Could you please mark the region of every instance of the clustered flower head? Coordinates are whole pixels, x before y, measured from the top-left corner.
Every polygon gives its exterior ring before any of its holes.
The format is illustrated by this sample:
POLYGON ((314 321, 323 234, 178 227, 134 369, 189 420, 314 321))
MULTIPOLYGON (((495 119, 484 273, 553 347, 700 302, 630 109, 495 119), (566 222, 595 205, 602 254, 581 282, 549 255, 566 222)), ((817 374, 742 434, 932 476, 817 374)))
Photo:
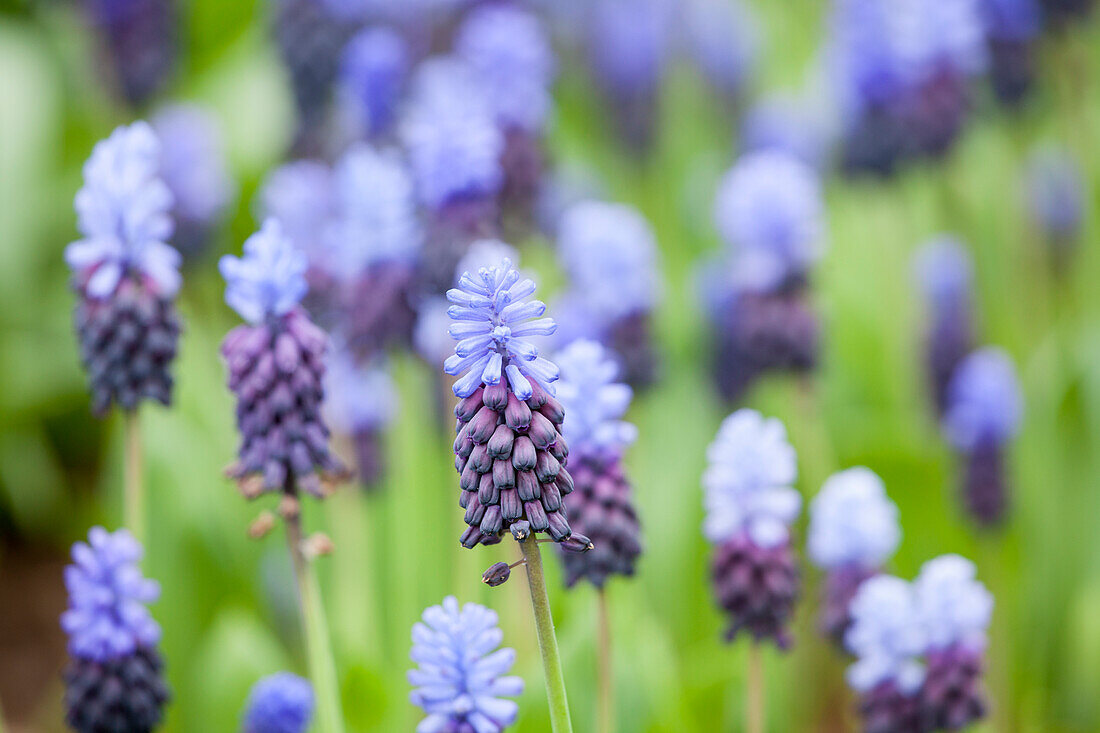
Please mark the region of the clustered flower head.
POLYGON ((87 8, 91 25, 98 30, 114 72, 119 93, 133 107, 140 107, 165 86, 176 65, 180 37, 179 8, 170 0, 92 0, 81 4, 87 8))
POLYGON ((861 712, 867 730, 902 730, 925 731, 961 729, 983 717, 987 707, 981 681, 986 634, 993 608, 993 598, 977 578, 974 564, 958 555, 945 555, 926 562, 913 584, 886 574, 874 577, 862 584, 851 604, 853 622, 845 637, 849 649, 858 659, 848 670, 848 682, 861 696, 861 712))
POLYGON ((498 648, 503 638, 496 612, 477 604, 468 603, 460 607, 454 596, 447 596, 441 605, 431 606, 423 612, 422 621, 413 625, 411 659, 419 668, 408 671, 408 681, 415 688, 410 696, 412 703, 422 708, 427 716, 417 727, 417 733, 498 733, 516 721, 518 705, 506 697, 516 697, 523 692, 523 679, 507 675, 515 660, 515 650, 508 648, 498 648))
POLYGON ((111 534, 101 527, 94 527, 89 533, 88 543, 76 542, 71 550, 74 564, 65 568, 65 582, 69 595, 69 608, 61 616, 61 626, 69 636, 70 663, 65 673, 67 721, 75 730, 85 733, 110 729, 150 731, 159 723, 168 694, 162 675, 162 662, 156 648, 162 632, 145 605, 158 599, 161 590, 156 582, 143 577, 138 565, 143 553, 141 546, 125 528, 111 534))
POLYGON ((558 240, 559 255, 570 280, 570 286, 563 298, 563 310, 568 316, 564 322, 564 342, 582 337, 594 338, 608 345, 619 358, 625 380, 637 388, 651 384, 656 375, 657 361, 651 333, 651 315, 661 296, 661 288, 656 237, 650 225, 638 211, 627 205, 583 200, 563 212, 559 225, 558 240))
POLYGON ((980 4, 986 34, 988 42, 991 83, 998 100, 1005 105, 1014 106, 1022 102, 1032 88, 1036 72, 1035 42, 1042 28, 1042 18, 1038 0, 983 0, 980 4))
POLYGON ((333 348, 328 355, 324 380, 325 396, 322 413, 335 430, 351 437, 354 446, 359 480, 369 488, 381 477, 384 469, 384 459, 381 443, 381 434, 391 422, 397 409, 396 389, 386 369, 381 363, 359 364, 345 348, 333 348))
POLYGON ((269 220, 244 243, 244 257, 224 256, 218 265, 227 283, 225 300, 248 322, 227 334, 221 349, 229 371, 229 387, 237 395, 237 424, 242 436, 238 460, 227 472, 239 482, 246 495, 253 496, 265 491, 282 491, 292 495, 300 489, 319 497, 324 494, 318 471, 327 480, 335 480, 344 470, 328 450, 328 431, 320 416, 327 337, 298 305, 307 290, 305 278, 306 257, 289 242, 277 221, 269 220))
POLYGON ((949 442, 967 461, 963 492, 967 509, 976 520, 986 525, 995 524, 1003 517, 1007 502, 1004 469, 1004 449, 1018 431, 1023 411, 1023 398, 1012 360, 1005 352, 997 348, 987 347, 974 352, 958 365, 949 385, 943 428, 949 442))
POLYGON ((309 681, 289 672, 279 672, 260 679, 251 689, 246 704, 242 727, 243 733, 307 733, 312 717, 314 706, 314 694, 309 681))
POLYGON ((824 103, 803 92, 798 94, 786 93, 775 93, 764 96, 745 112, 740 128, 739 144, 746 153, 773 150, 786 153, 801 161, 816 171, 822 170, 828 161, 830 153, 831 134, 824 103))
POLYGON ((284 233, 297 249, 305 253, 313 267, 326 271, 339 269, 330 257, 333 253, 328 250, 325 235, 336 212, 336 198, 333 172, 325 163, 313 160, 298 160, 279 166, 268 174, 260 190, 258 210, 263 219, 277 219, 284 233))
POLYGON ((88 373, 94 413, 104 414, 114 402, 131 411, 146 397, 168 405, 171 398, 172 378, 168 370, 176 352, 180 327, 173 302, 180 285, 180 254, 166 242, 174 228, 169 213, 173 203, 171 191, 160 177, 160 145, 151 127, 145 121, 117 128, 107 139, 97 143, 84 167, 84 185, 74 199, 82 238, 67 246, 64 258, 74 273, 73 284, 80 299, 74 317, 83 363, 88 373))
POLYGON ((895 552, 901 536, 896 505, 887 496, 882 480, 871 469, 856 467, 835 474, 828 478, 810 505, 810 521, 807 545, 810 559, 826 573, 821 623, 822 631, 840 644, 850 623, 849 605, 860 585, 878 572, 883 564, 895 552))
POLYGON ((1027 202, 1034 224, 1046 239, 1055 257, 1056 265, 1076 245, 1085 212, 1087 208, 1085 183, 1079 166, 1067 151, 1051 148, 1037 150, 1031 156, 1026 170, 1027 180, 1027 202))
POLYGON ((631 576, 641 549, 638 518, 633 504, 632 489, 621 462, 623 451, 636 439, 637 427, 621 419, 629 406, 633 393, 627 385, 615 382, 618 368, 607 351, 598 342, 580 339, 556 354, 562 377, 558 385, 558 396, 567 415, 563 428, 572 449, 571 471, 576 489, 564 499, 575 538, 579 532, 592 539, 593 549, 583 554, 563 552, 567 586, 585 578, 600 588, 612 574, 631 576))
POLYGON ((972 280, 972 263, 969 255, 959 240, 949 235, 940 235, 922 246, 914 257, 914 266, 917 282, 928 305, 929 321, 925 337, 925 358, 929 381, 937 412, 941 414, 947 406, 949 384, 959 365, 973 347, 972 280))
POLYGON ((740 0, 733 2, 722 0, 687 0, 680 14, 682 27, 680 31, 683 49, 705 79, 718 93, 734 101, 745 87, 760 55, 760 31, 757 20, 740 0))
POLYGON ((724 419, 716 439, 707 449, 708 465, 703 477, 706 514, 703 533, 716 547, 712 570, 712 578, 719 604, 731 616, 726 638, 731 639, 744 629, 757 641, 770 637, 783 647, 788 643, 785 627, 791 615, 798 588, 798 577, 791 547, 790 524, 797 518, 802 499, 792 485, 797 475, 796 457, 780 421, 743 408, 724 419))
POLYGON ((522 278, 507 258, 498 265, 462 274, 458 286, 448 291, 451 336, 459 342, 443 366, 446 373, 458 378, 452 389, 460 401, 455 409, 457 437, 454 446, 461 487, 460 505, 466 509, 465 520, 469 527, 460 540, 465 547, 497 543, 501 533, 509 528, 518 540, 533 532, 547 531, 556 542, 569 541, 572 531, 562 507, 562 497, 573 491, 574 482, 565 466, 569 450, 560 432, 565 410, 553 396, 558 367, 543 357, 529 337, 551 335, 556 327, 552 319, 543 317, 545 306, 541 301, 527 301, 536 288, 532 279, 522 278))
POLYGON ((349 41, 343 52, 338 79, 343 100, 367 137, 378 138, 389 133, 396 118, 399 101, 408 77, 411 63, 409 44, 399 32, 386 27, 371 27, 360 32, 349 41))

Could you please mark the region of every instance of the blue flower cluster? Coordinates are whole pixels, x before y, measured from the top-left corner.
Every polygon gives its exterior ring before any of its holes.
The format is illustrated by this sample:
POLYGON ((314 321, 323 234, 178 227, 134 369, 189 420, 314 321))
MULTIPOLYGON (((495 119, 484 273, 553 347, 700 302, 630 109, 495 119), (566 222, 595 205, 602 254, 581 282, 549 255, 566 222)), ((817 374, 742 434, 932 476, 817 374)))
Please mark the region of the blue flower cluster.
POLYGON ((952 314, 968 308, 971 297, 971 284, 973 277, 973 265, 969 254, 960 241, 952 235, 940 235, 921 246, 914 258, 914 269, 918 284, 937 317, 939 313, 952 314))
POLYGON ((1006 352, 996 348, 988 347, 974 352, 961 363, 951 381, 948 392, 948 405, 943 424, 948 440, 960 451, 971 452, 983 444, 1002 445, 1016 435, 1023 414, 1023 399, 1013 362, 1006 352))
POLYGON ((1027 201, 1033 220, 1041 232, 1056 244, 1069 243, 1078 235, 1086 209, 1086 197, 1085 180, 1078 164, 1067 151, 1050 147, 1037 149, 1030 157, 1026 171, 1027 201))
POLYGON ((901 538, 897 506, 888 498, 882 479, 867 467, 856 467, 833 474, 826 480, 817 496, 810 502, 810 521, 807 541, 809 556, 818 566, 827 569, 837 569, 847 566, 856 566, 867 569, 876 569, 894 553, 901 538))
POLYGON ((388 425, 397 410, 397 390, 388 372, 381 364, 359 365, 351 354, 344 348, 330 348, 326 355, 324 414, 329 424, 345 434, 351 435, 363 430, 378 430, 388 425))
POLYGON ((166 242, 174 230, 169 213, 173 203, 171 191, 160 176, 161 145, 149 124, 140 121, 116 129, 107 139, 97 143, 83 169, 84 185, 77 194, 75 200, 79 228, 84 238, 70 244, 65 251, 66 262, 83 281, 83 290, 92 298, 106 298, 115 291, 125 274, 146 278, 164 298, 174 296, 180 285, 180 254, 166 242))
POLYGON ((515 662, 515 650, 508 648, 498 649, 503 637, 496 613, 478 604, 468 603, 461 607, 453 596, 447 596, 441 605, 431 606, 423 612, 422 621, 413 625, 411 659, 419 668, 408 671, 408 681, 415 688, 410 697, 412 702, 424 710, 427 716, 417 727, 417 733, 448 733, 473 730, 479 733, 498 733, 516 720, 519 705, 505 698, 521 695, 524 683, 520 678, 506 675, 515 662))
POLYGON ((388 131, 395 118, 400 100, 411 66, 411 53, 405 38, 396 31, 385 27, 373 27, 362 31, 349 41, 343 53, 338 80, 342 101, 350 107, 356 121, 368 136, 375 137, 388 131))
POLYGON ((616 457, 637 438, 636 426, 621 419, 629 407, 632 397, 632 389, 627 385, 616 382, 619 367, 600 343, 590 340, 577 340, 558 352, 555 357, 561 372, 561 378, 557 385, 557 397, 565 409, 566 418, 563 424, 563 433, 569 442, 572 454, 581 457, 590 455, 596 458, 616 457))
POLYGON ((156 581, 144 578, 138 565, 143 553, 142 547, 125 528, 110 533, 100 526, 90 529, 87 543, 77 541, 72 548, 73 564, 65 568, 64 577, 69 596, 69 608, 61 616, 61 626, 69 636, 68 649, 74 657, 103 662, 131 655, 140 649, 154 647, 160 639, 161 630, 145 605, 159 599, 160 589, 156 581))
POLYGON ((732 2, 728 0, 685 0, 681 14, 682 32, 684 51, 694 63, 704 77, 716 90, 730 97, 738 95, 745 87, 760 54, 760 30, 756 19, 745 4, 739 0, 732 2))
POLYGON ((558 367, 539 355, 538 348, 525 337, 551 335, 557 327, 551 318, 541 318, 547 306, 539 300, 527 301, 537 287, 530 278, 522 278, 509 259, 505 259, 499 265, 481 269, 475 274, 463 273, 457 287, 448 291, 447 298, 452 304, 447 313, 454 322, 448 331, 457 342, 454 354, 445 361, 444 370, 451 376, 464 375, 454 383, 453 392, 460 398, 470 397, 481 385, 497 385, 503 379, 520 400, 528 400, 533 393, 529 379, 533 379, 548 392, 554 393, 553 383, 558 379, 558 367))
POLYGON ((289 672, 279 672, 263 678, 254 685, 247 700, 242 727, 244 733, 306 733, 310 724, 314 707, 314 694, 309 681, 289 672))
POLYGON ((209 111, 197 105, 177 104, 162 109, 150 120, 160 142, 160 175, 172 193, 173 203, 172 215, 177 221, 177 234, 181 221, 211 224, 220 216, 234 197, 235 187, 227 166, 222 132, 218 121, 209 111))
POLYGON ((322 162, 310 160, 301 160, 287 163, 273 170, 267 177, 262 186, 259 197, 259 213, 264 219, 275 218, 294 246, 306 253, 310 262, 322 267, 330 264, 335 270, 335 263, 328 263, 324 236, 330 220, 335 214, 335 188, 331 169, 322 162))
POLYGON ((277 220, 269 219, 264 221, 260 230, 249 237, 243 245, 243 258, 225 254, 219 262, 219 269, 226 281, 225 301, 247 321, 253 324, 259 324, 270 318, 285 315, 297 306, 308 290, 305 274, 308 265, 306 255, 294 247, 277 220))

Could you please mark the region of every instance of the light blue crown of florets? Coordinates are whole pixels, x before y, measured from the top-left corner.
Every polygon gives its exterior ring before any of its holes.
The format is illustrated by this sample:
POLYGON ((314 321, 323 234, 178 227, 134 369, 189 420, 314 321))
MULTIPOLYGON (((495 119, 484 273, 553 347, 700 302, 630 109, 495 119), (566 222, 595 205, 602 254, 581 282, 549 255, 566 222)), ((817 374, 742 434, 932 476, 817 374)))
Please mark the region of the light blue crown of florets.
POLYGON ((951 235, 939 235, 922 246, 913 257, 913 266, 917 282, 933 309, 940 311, 953 311, 966 306, 970 298, 973 267, 969 253, 958 239, 951 235))
POLYGON ((561 378, 557 385, 558 397, 564 407, 566 415, 563 431, 573 451, 579 455, 591 454, 596 457, 616 457, 637 438, 637 427, 621 419, 630 405, 633 393, 628 385, 616 382, 619 367, 609 353, 600 343, 590 340, 579 340, 573 342, 557 353, 556 360, 561 371, 561 378))
POLYGON ((898 577, 878 575, 863 582, 849 605, 851 624, 844 637, 848 649, 856 658, 856 662, 847 669, 846 678, 854 690, 865 692, 884 682, 893 682, 905 693, 914 693, 923 681, 924 669, 920 661, 928 646, 926 629, 918 609, 914 586, 898 577))
POLYGON ((389 374, 380 363, 361 367, 342 345, 337 344, 327 352, 323 409, 329 424, 348 435, 360 430, 374 430, 389 425, 397 409, 397 391, 389 374))
POLYGON ((901 536, 897 507, 888 497, 882 480, 872 471, 863 467, 856 467, 831 475, 809 505, 810 519, 807 544, 810 557, 821 568, 834 569, 846 566, 856 566, 866 569, 876 569, 891 556, 897 547, 901 536))
POLYGON ((1014 437, 1018 431, 1023 412, 1023 398, 1012 359, 1002 349, 987 347, 971 353, 957 368, 948 386, 948 404, 943 423, 948 440, 959 450, 970 451, 985 443, 1000 445, 1014 437))
POLYGON ((733 95, 744 88, 760 54, 760 31, 758 21, 743 2, 723 0, 685 0, 681 15, 683 48, 706 79, 723 93, 733 95))
POLYGON ((732 250, 735 284, 752 289, 770 289, 786 278, 803 274, 822 254, 825 230, 821 187, 815 171, 800 160, 785 152, 767 150, 744 155, 722 179, 715 198, 714 215, 717 229, 732 250))
POLYGON ((656 239, 649 222, 635 209, 626 205, 592 201, 585 201, 573 205, 564 214, 560 222, 558 244, 560 257, 571 281, 571 297, 582 303, 588 318, 594 318, 604 325, 639 311, 650 311, 659 298, 661 290, 656 239))
POLYGON ((991 618, 994 604, 993 597, 982 583, 976 579, 977 569, 973 562, 958 555, 948 554, 936 558, 925 563, 913 584, 917 609, 925 629, 928 647, 932 649, 942 649, 959 643, 973 649, 984 649, 986 642, 986 634, 991 618))
POLYGON ((219 269, 226 282, 225 301, 248 322, 258 324, 269 318, 282 316, 297 306, 308 290, 305 274, 308 264, 307 256, 292 244, 277 220, 268 218, 259 230, 248 238, 244 244, 242 257, 226 255, 219 260, 219 269))
POLYGON ((452 595, 441 604, 424 610, 422 621, 413 625, 411 659, 419 668, 408 671, 408 681, 415 688, 410 695, 411 702, 424 710, 427 716, 416 729, 422 733, 449 731, 477 731, 481 733, 497 733, 514 722, 518 714, 518 703, 502 698, 519 696, 523 690, 523 679, 507 675, 515 662, 515 650, 508 648, 498 648, 503 638, 496 613, 481 605, 468 603, 461 607, 452 595))
POLYGON ((176 104, 160 110, 151 120, 160 143, 160 174, 172 193, 174 202, 173 212, 187 219, 206 223, 215 220, 224 210, 234 195, 235 187, 227 166, 222 131, 216 117, 201 106, 189 104, 176 104))
POLYGON ((357 145, 343 155, 335 167, 334 180, 337 213, 327 232, 328 266, 334 275, 355 276, 372 265, 382 262, 413 262, 424 238, 417 216, 413 182, 403 162, 395 154, 378 151, 366 145, 357 145))
POLYGON ((78 542, 71 547, 74 564, 65 567, 64 578, 69 596, 69 607, 61 616, 61 626, 69 636, 68 649, 73 656, 102 662, 132 654, 137 648, 153 646, 160 640, 161 630, 145 605, 159 599, 160 589, 156 581, 143 578, 138 564, 144 551, 128 530, 121 529, 111 534, 101 527, 95 527, 89 532, 88 543, 78 542))
POLYGON ((630 96, 653 92, 659 83, 667 62, 673 34, 674 5, 667 0, 594 0, 588 22, 588 49, 595 72, 603 84, 615 93, 630 96))
POLYGON ((551 335, 557 327, 552 318, 542 318, 547 306, 539 300, 527 301, 537 288, 533 280, 522 277, 507 258, 499 265, 480 269, 475 275, 467 272, 461 276, 458 286, 446 292, 451 305, 447 313, 453 321, 448 333, 456 340, 455 353, 444 362, 444 371, 451 376, 461 376, 453 386, 454 393, 461 398, 471 395, 481 384, 496 385, 506 375, 509 388, 523 401, 533 394, 530 378, 553 395, 553 382, 558 379, 558 366, 539 355, 537 347, 526 337, 551 335))
POLYGON ((339 85, 345 101, 352 103, 354 112, 367 133, 374 136, 388 128, 396 111, 410 69, 410 51, 404 37, 393 29, 379 26, 363 30, 350 40, 344 50, 339 73, 339 85))
POLYGON ((243 733, 306 733, 313 715, 314 695, 309 681, 289 672, 279 672, 263 678, 253 686, 246 703, 243 725, 243 733))
POLYGON ((555 61, 548 37, 537 16, 514 6, 488 4, 476 8, 469 13, 456 35, 455 51, 471 68, 483 85, 488 102, 498 122, 503 126, 535 131, 543 126, 552 104, 549 88, 555 71, 555 61))
POLYGON ((1049 236, 1060 238, 1071 238, 1079 232, 1086 207, 1085 183, 1079 165, 1067 151, 1055 148, 1041 148, 1031 155, 1027 168, 1027 186, 1028 204, 1035 223, 1049 236))
POLYGON ((497 125, 483 85, 465 63, 453 58, 437 58, 422 63, 413 81, 411 97, 400 127, 401 138, 407 150, 420 199, 428 207, 436 209, 451 201, 465 197, 493 196, 504 182, 500 159, 504 144, 503 136, 497 125))
POLYGON ((92 297, 101 298, 113 294, 124 273, 131 272, 146 277, 158 288, 160 294, 171 297, 178 291, 181 279, 178 269, 182 257, 167 241, 174 229, 169 213, 173 202, 172 193, 160 176, 160 145, 151 127, 142 121, 115 129, 108 138, 97 143, 83 169, 84 184, 75 197, 78 226, 83 238, 72 243, 65 250, 66 263, 76 272, 89 275, 84 290, 92 297))
POLYGON ((703 532, 712 543, 720 543, 745 531, 758 546, 773 547, 789 540, 789 526, 796 518, 801 506, 801 496, 792 486, 797 476, 796 454, 787 439, 785 427, 777 418, 766 418, 752 409, 740 409, 724 420, 714 441, 707 449, 708 466, 703 476, 706 516, 703 532))

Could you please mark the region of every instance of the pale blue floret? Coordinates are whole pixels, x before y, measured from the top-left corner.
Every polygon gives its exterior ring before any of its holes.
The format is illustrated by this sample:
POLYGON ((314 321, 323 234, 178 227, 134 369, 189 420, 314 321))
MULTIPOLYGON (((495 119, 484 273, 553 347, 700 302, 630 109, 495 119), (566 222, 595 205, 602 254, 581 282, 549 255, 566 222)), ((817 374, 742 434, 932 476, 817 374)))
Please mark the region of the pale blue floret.
POLYGON ((385 131, 392 122, 410 68, 410 52, 407 42, 401 34, 391 28, 379 26, 363 30, 349 41, 343 53, 340 71, 340 91, 344 102, 348 104, 355 120, 367 134, 377 135, 385 131))
POLYGON ((993 597, 982 583, 976 579, 977 570, 974 563, 958 555, 948 554, 936 558, 925 563, 913 585, 917 608, 924 626, 929 649, 942 649, 958 643, 977 650, 985 649, 986 634, 991 618, 994 604, 993 597))
POLYGON ((327 255, 324 260, 331 274, 340 277, 355 277, 372 265, 383 262, 412 263, 418 254, 424 236, 417 218, 413 181, 405 165, 396 155, 378 151, 366 145, 357 145, 346 152, 337 164, 334 173, 335 205, 337 213, 327 232, 327 255))
POLYGON ((934 309, 953 311, 966 306, 970 298, 973 268, 970 256, 959 240, 952 235, 939 235, 922 246, 914 256, 913 264, 917 282, 925 297, 934 309))
POLYGON ((227 284, 225 295, 226 303, 236 310, 247 322, 257 324, 269 318, 282 316, 297 306, 308 290, 305 275, 308 264, 306 255, 292 244, 276 219, 266 219, 259 231, 250 236, 243 245, 243 258, 225 254, 219 261, 219 269, 227 284))
POLYGON ((457 286, 446 293, 451 306, 447 311, 453 322, 448 332, 456 340, 455 353, 444 362, 444 371, 451 376, 462 376, 454 383, 453 392, 462 399, 474 393, 481 384, 497 385, 505 374, 509 386, 519 399, 526 400, 533 394, 530 378, 553 395, 554 391, 552 383, 558 379, 558 367, 538 354, 538 348, 526 337, 551 335, 557 327, 552 319, 542 317, 547 307, 540 300, 527 301, 537 288, 533 280, 522 277, 506 258, 499 265, 481 269, 475 274, 463 273, 457 286))
POLYGON ((407 151, 420 199, 428 208, 437 209, 454 200, 495 195, 504 181, 500 160, 505 140, 497 124, 484 87, 467 65, 454 58, 436 58, 421 63, 413 82, 410 100, 400 127, 401 138, 407 151))
POLYGON ((855 467, 832 475, 825 482, 821 490, 810 503, 810 520, 808 536, 808 552, 812 560, 820 567, 827 569, 856 566, 866 569, 876 569, 891 556, 898 546, 901 534, 897 507, 887 496, 883 482, 875 473, 865 467, 855 467))
POLYGON ((149 278, 164 296, 171 297, 177 292, 181 281, 178 269, 181 261, 179 253, 166 242, 174 229, 169 213, 173 202, 171 191, 160 177, 160 145, 151 127, 142 120, 116 129, 108 138, 97 143, 83 169, 84 185, 75 196, 78 227, 84 238, 71 243, 65 250, 66 263, 76 272, 90 274, 84 289, 90 297, 104 298, 113 293, 124 274, 132 272, 149 278))
POLYGON ((746 153, 767 150, 774 150, 787 153, 807 164, 816 171, 820 171, 826 164, 833 133, 826 102, 815 98, 806 93, 792 93, 781 92, 769 94, 757 101, 745 114, 740 127, 740 146, 746 153))
POLYGON ((948 404, 943 423, 948 440, 960 451, 970 451, 983 444, 1001 445, 1015 436, 1018 431, 1023 412, 1023 398, 1012 359, 1002 350, 991 346, 973 352, 960 364, 952 378, 948 390, 948 404))
POLYGON ((558 397, 565 410, 566 418, 563 424, 563 432, 573 452, 579 455, 592 455, 596 457, 616 457, 637 438, 637 427, 621 419, 630 405, 633 393, 629 386, 616 381, 619 368, 609 353, 600 343, 590 340, 577 340, 555 354, 561 373, 561 378, 557 385, 558 397))
POLYGON ((496 613, 478 604, 468 603, 461 607, 453 596, 448 596, 441 605, 429 607, 422 615, 422 621, 413 625, 411 659, 419 668, 408 671, 408 681, 415 688, 410 695, 411 702, 424 710, 427 716, 417 727, 417 733, 447 733, 458 730, 472 730, 478 733, 497 733, 515 721, 518 714, 518 703, 502 698, 519 696, 523 690, 523 680, 514 676, 506 676, 515 662, 515 650, 508 648, 498 648, 503 638, 496 613))
POLYGON ((253 687, 248 697, 243 724, 243 733, 305 733, 309 727, 314 707, 314 694, 309 681, 289 672, 279 672, 259 680, 253 687))
POLYGON ((878 575, 863 582, 848 607, 852 622, 845 636, 846 647, 857 659, 846 671, 847 681, 855 691, 867 692, 880 683, 893 682, 904 693, 914 693, 924 680, 924 670, 919 660, 927 649, 927 635, 917 607, 916 594, 913 585, 899 578, 886 575, 878 575))
POLYGON ((145 605, 159 599, 160 589, 157 582, 143 577, 138 564, 143 554, 142 547, 125 528, 109 534, 102 526, 90 529, 87 543, 77 541, 72 548, 73 564, 65 567, 64 578, 69 596, 69 608, 61 615, 61 626, 69 636, 68 649, 74 657, 103 661, 130 655, 140 647, 152 647, 160 640, 161 630, 145 605))
POLYGON ((672 21, 675 15, 675 4, 667 0, 594 0, 588 20, 589 48, 594 69, 602 84, 615 95, 630 97, 654 92, 664 72, 673 36, 672 21))
POLYGON ((359 366, 347 350, 338 345, 328 350, 326 357, 325 382, 323 411, 330 425, 346 434, 351 434, 363 430, 375 430, 388 426, 397 410, 397 391, 387 370, 380 364, 359 366))
POLYGON ((578 301, 588 319, 594 319, 598 325, 606 326, 626 316, 651 310, 659 299, 661 291, 656 238, 648 222, 635 208, 626 205, 584 200, 572 206, 562 216, 559 227, 558 245, 560 257, 571 281, 570 297, 578 301))
POLYGON ((744 155, 722 179, 715 198, 714 215, 717 229, 731 248, 733 260, 733 278, 736 285, 755 290, 768 290, 780 284, 789 277, 803 275, 823 252, 825 229, 822 193, 818 177, 813 169, 790 154, 773 149, 744 155))
POLYGON ((469 13, 457 33, 454 44, 456 54, 468 64, 482 83, 489 103, 500 125, 535 132, 543 126, 551 108, 550 86, 555 70, 555 62, 549 40, 537 16, 516 7, 486 4, 476 8, 469 13))
POLYGON ((752 409, 740 409, 724 420, 714 441, 707 449, 708 467, 703 476, 706 516, 703 532, 712 543, 720 543, 745 531, 758 546, 773 547, 789 540, 789 525, 796 519, 801 507, 801 496, 792 486, 797 476, 796 454, 787 439, 784 425, 777 418, 766 418, 752 409))

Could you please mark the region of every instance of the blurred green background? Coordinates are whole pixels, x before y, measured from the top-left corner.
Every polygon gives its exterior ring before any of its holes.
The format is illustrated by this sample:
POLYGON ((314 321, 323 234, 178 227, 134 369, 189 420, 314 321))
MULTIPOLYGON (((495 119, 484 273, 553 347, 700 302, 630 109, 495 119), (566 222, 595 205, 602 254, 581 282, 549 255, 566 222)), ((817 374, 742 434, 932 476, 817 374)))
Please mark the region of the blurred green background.
MULTIPOLYGON (((948 551, 972 557, 996 597, 988 677, 996 712, 982 730, 1100 731, 1100 225, 1100 24, 1094 21, 1043 41, 1037 94, 1021 112, 1010 116, 983 105, 955 153, 943 165, 912 168, 892 182, 828 180, 830 245, 813 283, 826 334, 822 369, 808 382, 769 378, 751 393, 748 403, 785 421, 800 457, 799 489, 810 498, 832 470, 865 464, 880 474, 901 511, 905 539, 890 568, 910 578, 924 560, 948 551), (962 234, 976 261, 979 340, 1005 347, 1017 361, 1026 395, 1025 425, 1011 452, 1013 507, 1005 529, 985 534, 972 530, 956 502, 956 467, 928 408, 920 349, 922 310, 910 276, 910 254, 923 239, 942 230, 962 234), (1034 143, 1066 145, 1082 165, 1092 188, 1080 252, 1061 280, 1053 277, 1022 206, 1022 162, 1034 143)), ((0 696, 11 730, 60 731, 64 646, 56 620, 65 603, 61 572, 68 546, 96 522, 114 528, 121 519, 121 418, 91 418, 70 319, 73 304, 61 251, 76 236, 72 200, 93 143, 132 117, 105 92, 92 41, 72 4, 0 4, 0 487, 0 696)), ((725 645, 707 581, 709 549, 700 532, 703 452, 727 411, 709 386, 706 330, 693 287, 695 262, 720 246, 709 219, 715 181, 733 159, 733 123, 689 70, 673 67, 662 93, 660 135, 648 161, 633 160, 618 146, 585 74, 565 62, 549 146, 554 159, 583 161, 604 177, 611 197, 639 206, 658 231, 668 289, 656 323, 666 368, 660 385, 636 399, 630 414, 641 435, 626 457, 643 523, 645 550, 636 579, 610 583, 619 730, 657 732, 737 730, 742 716, 746 644, 725 645)), ((179 307, 185 320, 174 409, 143 409, 150 507, 146 572, 164 587, 154 613, 164 629, 163 649, 173 694, 166 731, 233 731, 249 687, 260 675, 284 668, 305 672, 286 548, 278 534, 256 543, 244 531, 256 512, 220 474, 236 449, 231 401, 216 348, 237 317, 222 303, 214 252, 188 269, 179 307)), ((305 510, 307 529, 326 529, 338 551, 320 564, 348 726, 353 731, 411 731, 421 714, 407 702, 409 629, 424 608, 450 594, 496 608, 526 684, 517 732, 547 731, 547 710, 527 591, 521 581, 488 590, 479 573, 493 562, 518 556, 513 543, 464 552, 456 542, 462 526, 448 432, 433 410, 435 374, 419 360, 405 356, 394 363, 402 409, 386 442, 391 470, 376 496, 352 488, 305 510)), ((199 0, 185 5, 184 59, 167 97, 201 101, 220 116, 240 191, 236 212, 214 249, 233 252, 253 229, 252 200, 261 176, 281 159, 293 129, 292 107, 282 65, 269 41, 265 3, 199 0)), ((808 567, 792 653, 766 652, 769 730, 842 730, 853 723, 839 658, 813 630, 819 576, 808 567)), ((588 586, 565 592, 556 562, 547 562, 576 730, 590 730, 595 711, 595 594, 588 586)), ((824 2, 757 0, 767 48, 755 88, 796 86, 821 37, 824 2)), ((560 279, 545 241, 522 242, 524 265, 542 273, 549 292, 560 279)))

